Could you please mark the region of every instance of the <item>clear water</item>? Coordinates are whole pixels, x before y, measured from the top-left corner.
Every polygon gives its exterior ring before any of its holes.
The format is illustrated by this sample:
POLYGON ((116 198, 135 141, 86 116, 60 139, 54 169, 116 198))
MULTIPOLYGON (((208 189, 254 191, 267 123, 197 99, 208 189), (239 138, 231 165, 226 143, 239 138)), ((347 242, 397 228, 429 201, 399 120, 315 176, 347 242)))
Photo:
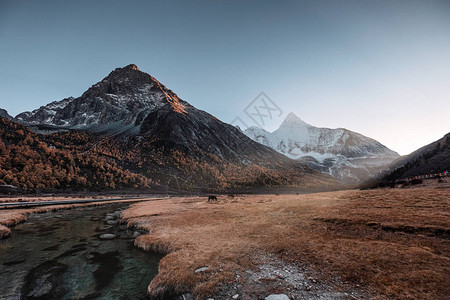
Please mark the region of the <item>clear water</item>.
POLYGON ((147 286, 156 274, 161 256, 140 250, 133 245, 134 238, 139 232, 127 229, 125 225, 119 225, 120 212, 128 206, 123 203, 30 215, 26 223, 20 224, 13 228, 11 237, 0 241, 0 299, 146 299, 147 286), (101 234, 116 234, 114 239, 100 239, 101 234))

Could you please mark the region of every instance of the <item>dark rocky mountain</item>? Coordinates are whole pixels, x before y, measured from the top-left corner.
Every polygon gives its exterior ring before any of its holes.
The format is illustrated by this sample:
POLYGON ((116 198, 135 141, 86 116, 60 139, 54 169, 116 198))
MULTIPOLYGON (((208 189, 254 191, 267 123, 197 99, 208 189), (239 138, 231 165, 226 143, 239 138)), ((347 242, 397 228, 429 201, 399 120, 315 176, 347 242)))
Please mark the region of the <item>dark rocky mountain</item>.
POLYGON ((222 122, 213 116, 186 103, 181 113, 168 104, 157 110, 148 114, 148 115, 143 121, 140 130, 140 135, 147 137, 157 137, 165 143, 173 145, 176 149, 184 151, 194 156, 202 157, 200 153, 206 153, 214 155, 227 162, 243 162, 258 161, 260 164, 266 162, 267 164, 289 162, 285 157, 262 145, 253 141, 247 137, 239 130, 233 126, 222 122))
POLYGON ((0 118, 14 119, 13 118, 13 117, 9 115, 7 111, 5 109, 1 109, 0 107, 0 118))
POLYGON ((125 129, 138 126, 149 112, 156 110, 168 103, 175 109, 181 111, 186 103, 178 98, 175 94, 150 75, 140 71, 136 65, 129 65, 123 68, 118 68, 113 71, 105 78, 91 87, 81 96, 77 98, 72 97, 50 103, 31 112, 25 112, 16 116, 17 120, 26 125, 47 125, 70 129, 87 129, 93 131, 103 130, 107 129, 111 131, 121 131, 125 129))
POLYGON ((319 128, 308 124, 303 121, 293 113, 290 113, 278 129, 271 133, 257 127, 250 127, 243 132, 251 138, 293 159, 296 159, 312 168, 331 175, 337 179, 350 184, 357 184, 370 178, 374 178, 394 160, 398 158, 398 154, 375 140, 355 132, 342 128, 335 129, 323 128, 319 128))
POLYGON ((399 179, 421 175, 425 175, 444 172, 442 171, 450 171, 450 132, 442 138, 413 152, 412 153, 397 160, 391 165, 382 177, 382 180, 387 181, 393 181, 399 179))
POLYGON ((313 170, 308 167, 250 139, 239 130, 207 113, 197 109, 182 99, 151 76, 141 71, 134 65, 114 70, 104 79, 87 90, 80 98, 69 98, 51 103, 36 110, 18 115, 16 119, 38 132, 43 128, 52 133, 46 138, 57 141, 51 143, 58 149, 68 147, 73 149, 71 139, 65 135, 77 130, 78 134, 86 134, 90 136, 90 143, 83 151, 112 163, 135 174, 142 175, 161 186, 181 190, 202 191, 225 191, 258 187, 287 187, 299 189, 330 189, 340 185, 332 177, 313 170))

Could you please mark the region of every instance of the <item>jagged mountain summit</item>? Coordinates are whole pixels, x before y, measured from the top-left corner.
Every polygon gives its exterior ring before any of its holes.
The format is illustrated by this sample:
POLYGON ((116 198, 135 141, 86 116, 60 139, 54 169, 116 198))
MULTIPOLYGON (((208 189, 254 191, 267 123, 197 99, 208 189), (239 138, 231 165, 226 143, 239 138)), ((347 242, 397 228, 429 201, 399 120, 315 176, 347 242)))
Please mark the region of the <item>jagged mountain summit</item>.
POLYGON ((136 65, 129 65, 123 68, 116 69, 101 81, 90 88, 78 98, 67 98, 47 105, 33 111, 20 114, 15 119, 38 133, 43 130, 56 140, 52 147, 68 149, 77 148, 80 140, 84 140, 83 154, 88 153, 107 160, 138 175, 143 175, 163 187, 195 191, 218 191, 235 190, 259 187, 285 187, 307 190, 332 189, 340 184, 330 176, 316 171, 271 149, 252 140, 235 127, 222 122, 215 117, 190 105, 150 75, 140 71, 136 65), (72 145, 73 136, 76 136, 76 144, 72 145), (76 135, 66 134, 77 131, 76 135))
POLYGON ((140 71, 136 65, 132 64, 122 68, 117 68, 101 81, 92 86, 78 98, 71 97, 48 104, 30 112, 25 112, 16 116, 17 120, 26 125, 43 125, 56 126, 60 128, 77 129, 88 129, 93 131, 105 129, 118 130, 139 126, 144 118, 151 112, 156 110, 167 104, 171 105, 175 110, 182 112, 186 103, 178 98, 178 96, 168 89, 157 80, 148 74, 140 71))
POLYGON ((338 179, 348 183, 358 183, 378 175, 380 171, 394 160, 400 156, 396 153, 375 140, 349 130, 341 128, 336 129, 320 128, 308 124, 291 112, 285 119, 278 129, 271 133, 257 127, 250 127, 243 132, 252 139, 277 151, 293 159, 296 159, 306 164, 312 168, 327 173, 338 179))
POLYGON ((13 118, 13 117, 9 115, 7 111, 5 109, 1 109, 0 107, 0 118, 14 119, 13 118))

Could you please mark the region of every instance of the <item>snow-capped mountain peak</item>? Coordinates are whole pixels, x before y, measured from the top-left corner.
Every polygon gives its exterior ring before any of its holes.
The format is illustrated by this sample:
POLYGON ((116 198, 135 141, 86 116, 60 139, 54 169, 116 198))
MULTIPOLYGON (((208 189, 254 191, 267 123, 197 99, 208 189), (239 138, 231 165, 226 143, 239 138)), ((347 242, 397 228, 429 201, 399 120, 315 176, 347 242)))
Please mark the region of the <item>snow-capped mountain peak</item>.
POLYGON ((320 128, 310 125, 305 122, 293 113, 290 113, 285 119, 277 130, 270 133, 260 128, 250 127, 243 132, 252 139, 269 147, 291 158, 299 160, 307 164, 311 167, 330 174, 339 179, 349 182, 358 182, 369 178, 378 174, 379 170, 391 162, 399 156, 396 152, 392 151, 375 140, 349 130, 341 128, 336 129, 320 128))
POLYGON ((280 126, 281 127, 303 126, 311 126, 305 122, 299 117, 294 113, 292 112, 288 114, 280 126))

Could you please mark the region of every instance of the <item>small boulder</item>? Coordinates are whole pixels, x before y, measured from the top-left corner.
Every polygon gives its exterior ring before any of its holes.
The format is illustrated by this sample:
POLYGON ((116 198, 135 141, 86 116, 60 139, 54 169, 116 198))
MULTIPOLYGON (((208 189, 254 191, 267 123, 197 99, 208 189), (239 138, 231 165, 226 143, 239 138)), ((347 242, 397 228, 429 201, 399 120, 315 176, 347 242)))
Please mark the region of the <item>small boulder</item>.
POLYGON ((109 240, 107 239, 112 239, 116 238, 116 235, 114 234, 106 233, 101 235, 100 234, 100 239, 109 240))
POLYGON ((186 293, 188 294, 184 294, 179 297, 179 300, 194 300, 194 298, 192 294, 186 293))
POLYGON ((264 299, 266 300, 290 300, 288 296, 284 294, 273 294, 269 295, 269 296, 264 299))
POLYGON ((193 272, 196 273, 203 272, 209 269, 208 267, 201 267, 197 269, 193 272))

